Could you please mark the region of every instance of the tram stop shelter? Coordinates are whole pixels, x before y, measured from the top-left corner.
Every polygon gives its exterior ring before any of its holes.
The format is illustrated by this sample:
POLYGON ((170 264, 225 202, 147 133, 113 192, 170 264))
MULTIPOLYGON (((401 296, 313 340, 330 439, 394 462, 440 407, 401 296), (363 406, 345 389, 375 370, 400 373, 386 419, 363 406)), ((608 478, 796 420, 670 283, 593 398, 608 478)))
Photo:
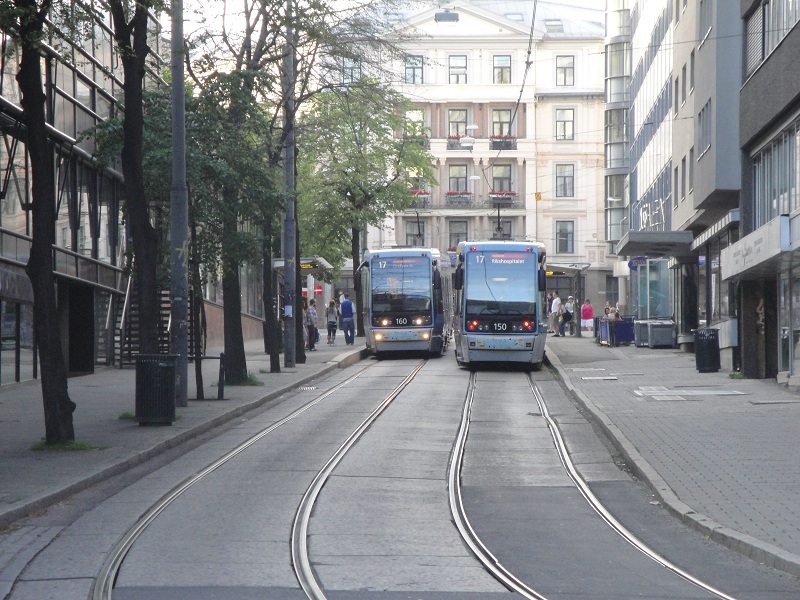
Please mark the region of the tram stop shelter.
MULTIPOLYGON (((547 262, 547 276, 571 277, 573 282, 572 288, 575 292, 575 298, 582 302, 582 300, 585 296, 584 283, 584 274, 590 267, 591 263, 555 263, 547 262)), ((575 337, 582 337, 582 333, 580 325, 580 305, 577 306, 575 317, 578 321, 575 331, 575 337)))

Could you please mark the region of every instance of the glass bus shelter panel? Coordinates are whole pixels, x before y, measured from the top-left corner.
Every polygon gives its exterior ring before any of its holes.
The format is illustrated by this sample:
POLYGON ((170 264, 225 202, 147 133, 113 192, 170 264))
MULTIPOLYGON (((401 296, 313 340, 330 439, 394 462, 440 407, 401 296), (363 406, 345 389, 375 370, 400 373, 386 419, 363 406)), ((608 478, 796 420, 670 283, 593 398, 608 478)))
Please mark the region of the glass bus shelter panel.
POLYGON ((673 318, 674 314, 672 283, 667 259, 648 259, 646 265, 641 266, 635 273, 634 277, 638 279, 636 288, 638 292, 636 300, 637 306, 637 315, 639 319, 673 318))

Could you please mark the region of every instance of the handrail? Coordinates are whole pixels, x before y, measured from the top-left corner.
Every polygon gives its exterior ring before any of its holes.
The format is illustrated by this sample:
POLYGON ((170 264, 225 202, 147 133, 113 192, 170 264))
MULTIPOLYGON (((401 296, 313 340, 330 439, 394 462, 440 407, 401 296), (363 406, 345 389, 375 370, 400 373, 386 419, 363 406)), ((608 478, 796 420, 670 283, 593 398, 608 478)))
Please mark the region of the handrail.
POLYGON ((124 353, 127 325, 127 315, 130 308, 132 293, 133 276, 129 276, 126 288, 125 297, 121 318, 119 333, 120 345, 120 359, 119 363, 121 369, 123 362, 122 358, 124 353))

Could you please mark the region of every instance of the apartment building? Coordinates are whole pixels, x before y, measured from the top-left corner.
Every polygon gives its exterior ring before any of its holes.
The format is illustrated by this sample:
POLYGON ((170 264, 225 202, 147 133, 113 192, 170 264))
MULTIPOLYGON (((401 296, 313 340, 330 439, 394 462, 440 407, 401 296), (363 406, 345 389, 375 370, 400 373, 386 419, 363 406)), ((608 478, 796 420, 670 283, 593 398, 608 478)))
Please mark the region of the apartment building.
POLYGON ((565 276, 551 278, 551 288, 571 293, 577 281, 593 303, 604 303, 612 272, 605 235, 604 176, 604 92, 603 11, 579 8, 556 2, 465 0, 444 5, 435 4, 398 18, 395 31, 405 52, 404 62, 394 66, 403 79, 397 86, 416 106, 415 115, 429 131, 424 141, 434 158, 437 182, 413 181, 416 200, 412 208, 389 217, 383 227, 369 232, 368 248, 390 246, 432 246, 444 251, 464 240, 494 238, 541 241, 548 250, 548 264, 565 276))

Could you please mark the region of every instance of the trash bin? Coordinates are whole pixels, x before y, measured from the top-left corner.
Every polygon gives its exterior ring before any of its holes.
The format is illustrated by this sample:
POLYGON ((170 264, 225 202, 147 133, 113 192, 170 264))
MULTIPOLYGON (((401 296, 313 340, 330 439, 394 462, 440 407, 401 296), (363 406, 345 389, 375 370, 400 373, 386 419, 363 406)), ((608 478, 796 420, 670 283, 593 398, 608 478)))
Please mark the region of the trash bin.
POLYGON ((713 372, 718 372, 720 369, 720 354, 718 330, 711 328, 694 330, 694 345, 697 370, 702 373, 713 372))
POLYGON ((647 344, 650 348, 667 347, 671 348, 675 346, 674 333, 674 322, 670 320, 649 320, 647 327, 647 344))
POLYGON ((648 346, 649 341, 648 338, 648 328, 649 320, 634 320, 634 342, 636 347, 643 347, 648 346))
POLYGON ((140 425, 151 424, 164 424, 171 425, 175 420, 175 387, 177 355, 156 355, 138 354, 136 358, 135 411, 135 418, 140 425))

